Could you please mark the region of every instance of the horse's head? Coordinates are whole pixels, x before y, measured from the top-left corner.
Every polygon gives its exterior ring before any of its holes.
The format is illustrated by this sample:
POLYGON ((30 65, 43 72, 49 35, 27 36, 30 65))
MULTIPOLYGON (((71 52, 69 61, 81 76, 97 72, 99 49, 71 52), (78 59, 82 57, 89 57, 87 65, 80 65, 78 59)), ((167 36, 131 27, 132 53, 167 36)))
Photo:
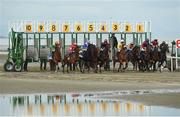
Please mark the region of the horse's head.
POLYGON ((161 51, 162 52, 168 52, 169 54, 169 48, 168 44, 163 44, 161 48, 160 47, 161 51))
POLYGON ((137 57, 139 56, 140 52, 141 51, 139 46, 135 46, 132 50, 132 54, 137 57))

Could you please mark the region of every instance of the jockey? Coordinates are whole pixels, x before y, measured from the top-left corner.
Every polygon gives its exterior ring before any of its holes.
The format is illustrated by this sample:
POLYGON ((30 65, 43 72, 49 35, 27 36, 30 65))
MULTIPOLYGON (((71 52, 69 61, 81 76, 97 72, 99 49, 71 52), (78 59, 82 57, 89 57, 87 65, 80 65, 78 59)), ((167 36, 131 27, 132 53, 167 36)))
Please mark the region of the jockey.
POLYGON ((105 48, 108 44, 109 45, 107 38, 106 40, 105 38, 104 42, 101 43, 101 48, 105 48))
POLYGON ((88 46, 88 42, 85 42, 82 47, 83 50, 87 50, 88 46))
POLYGON ((141 46, 145 51, 146 49, 146 48, 149 44, 150 46, 149 39, 146 39, 142 44, 141 46))
POLYGON ((68 49, 68 53, 72 53, 73 51, 71 45, 68 49))
POLYGON ((154 47, 158 47, 158 41, 159 40, 155 39, 151 42, 153 46, 154 47))
POLYGON ((60 41, 56 41, 55 43, 55 47, 61 47, 61 45, 60 41))
POLYGON ((73 43, 71 46, 73 52, 77 47, 77 43, 73 43))
POLYGON ((128 49, 129 50, 131 51, 134 47, 134 43, 133 42, 129 44, 128 49))
POLYGON ((124 40, 121 40, 119 45, 118 46, 119 51, 120 50, 124 48, 125 46, 125 44, 124 40))
POLYGON ((166 46, 166 42, 164 40, 160 45, 160 49, 162 49, 165 44, 166 46))

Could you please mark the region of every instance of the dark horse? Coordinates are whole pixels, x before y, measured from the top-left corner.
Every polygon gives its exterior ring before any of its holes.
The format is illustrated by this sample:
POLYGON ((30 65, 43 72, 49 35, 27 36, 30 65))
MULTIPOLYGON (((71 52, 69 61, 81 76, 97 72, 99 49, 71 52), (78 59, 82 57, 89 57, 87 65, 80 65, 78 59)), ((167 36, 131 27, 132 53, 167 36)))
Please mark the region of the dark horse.
POLYGON ((90 67, 93 68, 95 73, 97 73, 97 69, 98 59, 98 48, 96 48, 96 46, 92 44, 89 44, 87 50, 82 52, 81 54, 80 61, 80 71, 83 72, 86 70, 84 69, 88 69, 88 73, 90 71, 90 67))
POLYGON ((160 44, 160 48, 159 61, 158 67, 161 73, 161 67, 162 65, 164 69, 166 66, 167 68, 167 57, 166 52, 170 53, 169 52, 169 48, 168 44, 167 44, 163 42, 163 43, 160 44), (164 62, 166 64, 163 66, 164 62))
POLYGON ((70 53, 65 55, 64 58, 62 62, 63 72, 64 74, 64 68, 66 64, 67 66, 67 72, 69 72, 69 66, 71 71, 72 70, 75 71, 76 66, 77 68, 77 63, 79 60, 79 52, 80 50, 78 46, 74 49, 74 51, 70 53))
POLYGON ((101 67, 103 67, 103 65, 105 70, 111 69, 109 67, 109 59, 110 45, 108 44, 106 45, 99 50, 98 55, 98 62, 100 73, 101 71, 101 67))
POLYGON ((146 51, 140 51, 138 65, 140 71, 149 71, 150 67, 152 62, 151 57, 152 46, 149 44, 149 46, 148 44, 145 50, 146 51))
POLYGON ((127 52, 127 56, 128 62, 131 62, 133 66, 133 70, 137 70, 139 58, 140 51, 140 47, 138 46, 134 46, 132 50, 128 50, 127 52))
POLYGON ((152 50, 150 54, 151 56, 150 61, 150 65, 151 63, 150 67, 153 67, 153 71, 156 71, 156 64, 159 60, 160 59, 160 55, 159 48, 158 47, 154 47, 153 49, 152 47, 152 50))

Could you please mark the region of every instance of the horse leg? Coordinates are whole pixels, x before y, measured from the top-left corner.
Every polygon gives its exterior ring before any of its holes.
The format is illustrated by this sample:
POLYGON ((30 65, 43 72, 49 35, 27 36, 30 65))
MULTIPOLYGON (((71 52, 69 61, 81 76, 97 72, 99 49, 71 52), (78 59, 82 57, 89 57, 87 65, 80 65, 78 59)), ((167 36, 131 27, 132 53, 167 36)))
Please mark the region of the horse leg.
POLYGON ((55 72, 57 72, 57 66, 55 62, 55 72))
POLYGON ((67 73, 69 73, 69 68, 71 65, 68 61, 67 66, 67 73))
POLYGON ((90 62, 87 62, 87 64, 88 74, 90 71, 90 62))
POLYGON ((153 73, 156 69, 156 62, 154 60, 153 65, 153 73))
POLYGON ((119 62, 119 66, 118 71, 119 72, 121 68, 121 62, 119 62))
POLYGON ((62 62, 63 74, 65 72, 64 70, 65 64, 66 66, 65 62, 62 62))
POLYGON ((102 65, 100 62, 99 67, 99 71, 101 74, 101 69, 102 65))
POLYGON ((94 71, 96 74, 98 69, 97 68, 97 62, 94 62, 94 71))
POLYGON ((127 67, 127 62, 124 61, 123 63, 123 67, 122 72, 124 72, 127 67))
POLYGON ((115 63, 117 62, 113 61, 113 71, 115 71, 115 63))
POLYGON ((60 69, 59 64, 59 62, 57 62, 57 70, 59 70, 60 69))
POLYGON ((124 69, 127 69, 128 67, 128 61, 126 61, 125 64, 124 69))

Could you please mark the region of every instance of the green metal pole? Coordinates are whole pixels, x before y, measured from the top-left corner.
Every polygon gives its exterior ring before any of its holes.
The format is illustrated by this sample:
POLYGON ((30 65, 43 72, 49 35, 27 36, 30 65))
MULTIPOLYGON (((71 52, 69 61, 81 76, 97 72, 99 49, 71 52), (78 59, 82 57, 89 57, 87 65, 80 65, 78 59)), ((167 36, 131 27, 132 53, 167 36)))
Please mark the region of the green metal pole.
POLYGON ((66 50, 65 46, 66 48, 65 41, 65 33, 63 33, 63 59, 65 54, 65 48, 66 50))
POLYGON ((78 34, 76 32, 75 39, 75 43, 79 44, 78 43, 78 34))
POLYGON ((126 36, 127 36, 125 32, 124 35, 124 40, 126 45, 127 40, 126 36))
POLYGON ((71 44, 74 43, 74 33, 71 33, 71 44))
POLYGON ((38 46, 39 52, 39 58, 40 56, 40 44, 41 34, 39 32, 39 45, 38 43, 39 48, 38 46))
POLYGON ((46 38, 47 47, 48 49, 49 45, 48 33, 46 33, 46 38))
POLYGON ((27 58, 27 54, 28 44, 28 34, 26 32, 26 56, 27 58))

